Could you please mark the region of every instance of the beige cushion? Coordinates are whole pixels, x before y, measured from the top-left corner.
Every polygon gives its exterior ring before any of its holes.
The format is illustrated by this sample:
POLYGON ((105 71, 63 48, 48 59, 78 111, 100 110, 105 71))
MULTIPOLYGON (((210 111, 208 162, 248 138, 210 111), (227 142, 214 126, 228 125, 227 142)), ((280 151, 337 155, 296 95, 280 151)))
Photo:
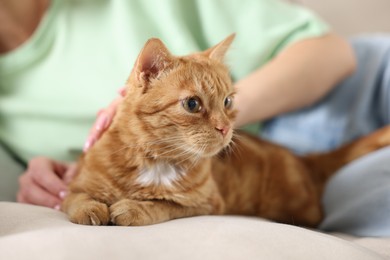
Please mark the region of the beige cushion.
POLYGON ((337 0, 287 0, 302 4, 318 13, 321 17, 329 23, 335 31, 345 36, 353 36, 359 34, 390 32, 389 12, 390 8, 390 0, 384 0, 337 0))
POLYGON ((51 209, 21 204, 1 202, 0 207, 0 259, 120 259, 203 259, 324 259, 384 259, 380 255, 369 249, 336 237, 293 226, 274 223, 254 218, 230 216, 208 216, 180 219, 167 222, 162 224, 139 227, 126 227, 106 226, 98 227, 77 225, 69 222, 64 214, 51 209))

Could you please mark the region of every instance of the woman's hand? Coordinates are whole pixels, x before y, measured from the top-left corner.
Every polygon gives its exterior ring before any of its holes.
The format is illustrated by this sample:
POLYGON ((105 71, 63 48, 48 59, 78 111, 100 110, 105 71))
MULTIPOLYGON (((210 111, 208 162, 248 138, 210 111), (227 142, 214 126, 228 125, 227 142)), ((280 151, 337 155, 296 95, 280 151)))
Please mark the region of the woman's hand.
POLYGON ((76 165, 71 163, 65 163, 59 162, 43 157, 37 157, 29 161, 27 170, 19 179, 19 191, 17 195, 17 201, 20 202, 50 207, 59 210, 62 200, 67 194, 67 185, 74 176, 76 172, 76 165))
POLYGON ((84 150, 82 151, 87 152, 100 137, 105 130, 109 127, 116 113, 116 110, 119 103, 123 100, 123 96, 126 94, 125 89, 124 87, 119 90, 120 97, 119 97, 112 101, 110 105, 106 108, 99 111, 98 114, 97 118, 94 124, 84 145, 84 150))
MULTIPOLYGON (((18 202, 26 203, 50 207, 59 210, 63 199, 67 196, 67 185, 72 180, 76 173, 76 163, 63 163, 44 157, 36 157, 29 162, 27 170, 19 179, 19 191, 17 195, 18 202)), ((109 127, 116 112, 117 105, 122 101, 126 89, 122 88, 119 90, 120 96, 111 103, 107 108, 100 111, 88 138, 84 147, 84 152, 86 152, 100 137, 105 130, 109 127)))

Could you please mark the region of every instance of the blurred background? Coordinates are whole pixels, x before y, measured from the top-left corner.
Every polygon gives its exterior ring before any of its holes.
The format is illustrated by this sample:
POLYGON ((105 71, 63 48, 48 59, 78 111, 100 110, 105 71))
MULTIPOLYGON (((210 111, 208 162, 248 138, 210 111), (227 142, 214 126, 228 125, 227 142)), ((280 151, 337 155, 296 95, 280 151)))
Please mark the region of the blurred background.
POLYGON ((332 26, 335 31, 345 36, 350 36, 365 33, 381 33, 385 32, 390 33, 390 0, 294 0, 294 2, 300 3, 310 8, 316 12, 332 26))

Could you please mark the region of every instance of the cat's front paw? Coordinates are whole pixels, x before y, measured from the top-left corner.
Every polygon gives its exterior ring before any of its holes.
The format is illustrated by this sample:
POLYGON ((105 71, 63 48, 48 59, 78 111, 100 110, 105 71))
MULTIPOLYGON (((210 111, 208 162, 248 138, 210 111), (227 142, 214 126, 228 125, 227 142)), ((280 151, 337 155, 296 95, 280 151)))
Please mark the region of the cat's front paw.
POLYGON ((103 203, 95 201, 90 201, 86 203, 75 209, 72 213, 68 214, 69 216, 70 221, 77 224, 90 225, 106 225, 109 223, 110 217, 109 210, 107 205, 103 203))
POLYGON ((111 222, 116 225, 123 226, 134 226, 149 225, 154 223, 152 215, 153 215, 148 208, 154 203, 146 201, 139 201, 124 199, 117 202, 110 206, 111 218, 111 222))

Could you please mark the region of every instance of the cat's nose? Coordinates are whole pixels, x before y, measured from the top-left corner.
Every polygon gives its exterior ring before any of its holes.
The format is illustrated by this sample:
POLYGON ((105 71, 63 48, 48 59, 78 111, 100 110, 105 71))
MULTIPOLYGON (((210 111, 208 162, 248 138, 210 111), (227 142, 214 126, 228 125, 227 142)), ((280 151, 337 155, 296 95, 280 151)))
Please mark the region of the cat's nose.
POLYGON ((229 129, 229 126, 218 126, 214 128, 218 131, 225 137, 229 131, 230 127, 229 129))

